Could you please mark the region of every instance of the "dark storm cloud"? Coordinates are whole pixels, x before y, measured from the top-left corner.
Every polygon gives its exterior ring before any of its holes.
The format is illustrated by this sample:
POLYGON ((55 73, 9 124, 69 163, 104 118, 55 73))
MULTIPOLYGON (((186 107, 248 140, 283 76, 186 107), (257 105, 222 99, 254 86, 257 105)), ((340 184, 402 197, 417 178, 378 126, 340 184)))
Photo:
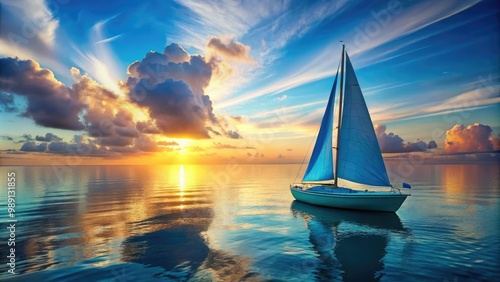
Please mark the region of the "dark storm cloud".
POLYGON ((84 106, 78 99, 78 97, 74 97, 72 91, 54 77, 53 73, 49 69, 41 68, 38 63, 32 60, 21 60, 17 58, 0 58, 0 91, 3 91, 20 95, 27 98, 28 106, 21 116, 30 117, 38 124, 47 127, 63 129, 76 130, 84 129, 83 124, 79 120, 78 114, 80 113, 84 106))

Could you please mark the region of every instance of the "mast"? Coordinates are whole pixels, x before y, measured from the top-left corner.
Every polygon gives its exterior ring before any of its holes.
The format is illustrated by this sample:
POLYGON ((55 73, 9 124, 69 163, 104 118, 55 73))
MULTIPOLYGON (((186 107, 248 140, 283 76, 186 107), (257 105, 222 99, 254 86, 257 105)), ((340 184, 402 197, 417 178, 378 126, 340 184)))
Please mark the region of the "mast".
POLYGON ((342 47, 341 64, 340 74, 341 73, 340 83, 339 100, 339 105, 337 129, 336 152, 335 166, 334 179, 335 186, 339 187, 338 186, 338 177, 339 157, 338 159, 339 153, 339 149, 340 131, 342 112, 343 95, 344 89, 343 90, 344 82, 344 62, 345 46, 343 43, 342 47))

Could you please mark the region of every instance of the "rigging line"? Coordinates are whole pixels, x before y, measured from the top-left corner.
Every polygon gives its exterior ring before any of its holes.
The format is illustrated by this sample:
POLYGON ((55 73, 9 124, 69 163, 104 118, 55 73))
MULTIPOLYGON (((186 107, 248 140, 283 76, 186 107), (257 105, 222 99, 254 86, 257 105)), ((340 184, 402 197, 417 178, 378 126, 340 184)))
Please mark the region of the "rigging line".
POLYGON ((311 148, 311 147, 315 140, 318 135, 320 129, 318 127, 318 129, 315 136, 311 140, 310 144, 306 153, 304 156, 303 161, 301 163, 299 170, 297 172, 296 176, 294 180, 294 183, 296 183, 298 176, 301 170, 307 156, 311 148))
MULTIPOLYGON (((306 158, 307 157, 312 145, 316 139, 317 135, 318 136, 321 126, 322 125, 320 125, 317 130, 316 134, 315 135, 313 139, 312 137, 310 144, 306 153, 304 156, 303 161, 302 161, 299 169, 297 172, 296 176, 294 180, 294 183, 296 183, 298 176, 301 170, 306 158)), ((340 68, 340 65, 341 63, 339 61, 339 65, 337 69, 337 76, 340 68)))

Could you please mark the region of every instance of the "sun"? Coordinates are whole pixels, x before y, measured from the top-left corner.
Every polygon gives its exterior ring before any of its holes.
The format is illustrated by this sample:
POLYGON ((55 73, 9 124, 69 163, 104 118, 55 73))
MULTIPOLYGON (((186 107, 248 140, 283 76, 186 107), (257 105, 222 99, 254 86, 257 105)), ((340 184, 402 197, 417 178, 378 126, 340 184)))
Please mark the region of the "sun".
POLYGON ((192 140, 181 138, 176 138, 172 140, 178 144, 179 152, 180 154, 184 154, 188 151, 187 147, 188 148, 192 141, 192 140))

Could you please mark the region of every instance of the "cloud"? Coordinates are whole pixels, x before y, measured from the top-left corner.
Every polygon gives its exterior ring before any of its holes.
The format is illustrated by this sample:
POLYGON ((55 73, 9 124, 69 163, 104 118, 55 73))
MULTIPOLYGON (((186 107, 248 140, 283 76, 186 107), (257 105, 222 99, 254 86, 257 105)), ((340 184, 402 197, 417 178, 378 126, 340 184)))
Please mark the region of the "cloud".
POLYGON ((246 121, 245 117, 241 116, 232 116, 230 115, 229 117, 234 120, 238 122, 238 123, 242 123, 246 121))
POLYGON ((281 96, 276 99, 280 102, 281 102, 287 99, 288 96, 287 95, 283 95, 281 96))
POLYGON ((14 141, 14 139, 12 137, 8 136, 3 135, 5 136, 0 136, 0 139, 10 141, 14 141))
POLYGON ((492 142, 493 146, 493 150, 496 150, 494 151, 500 150, 500 138, 494 137, 490 137, 490 141, 492 142))
POLYGON ((162 146, 179 146, 179 144, 177 142, 173 141, 161 141, 157 142, 157 145, 162 146))
POLYGON ((229 138, 236 139, 240 139, 244 138, 239 134, 239 132, 231 130, 229 130, 227 131, 227 135, 229 138))
POLYGON ((22 138, 22 140, 14 141, 14 143, 25 143, 30 141, 34 141, 35 140, 32 136, 31 134, 23 134, 21 138, 22 138))
POLYGON ((212 102, 209 96, 204 93, 210 83, 213 71, 218 68, 219 62, 207 59, 200 55, 190 55, 180 46, 176 44, 169 44, 162 53, 151 51, 140 61, 133 62, 128 68, 129 78, 121 85, 131 101, 141 107, 147 110, 154 123, 145 128, 145 124, 141 124, 139 130, 142 131, 148 127, 152 132, 154 128, 171 137, 194 138, 199 139, 210 138, 209 132, 218 135, 223 134, 230 138, 237 139, 242 137, 235 131, 223 129, 224 124, 220 122, 213 112, 212 102))
POLYGON ((190 1, 175 1, 179 4, 187 8, 197 15, 191 21, 180 21, 175 24, 179 27, 178 32, 173 37, 178 40, 182 40, 186 45, 202 47, 200 43, 206 41, 206 34, 228 34, 240 36, 244 34, 253 26, 259 23, 260 21, 283 11, 290 5, 288 1, 273 1, 273 3, 262 2, 257 5, 252 2, 241 2, 237 4, 235 2, 226 0, 213 0, 195 3, 190 1))
POLYGON ((427 149, 432 149, 437 147, 435 141, 430 141, 428 146, 424 141, 418 140, 418 138, 416 142, 406 142, 399 136, 392 133, 386 134, 386 125, 376 124, 374 126, 378 142, 382 153, 393 153, 412 152, 427 151, 427 149))
POLYGON ((100 148, 91 140, 81 135, 75 135, 72 143, 64 142, 51 142, 48 146, 48 152, 54 154, 67 155, 90 156, 103 156, 110 155, 105 148, 100 148))
POLYGON ((18 109, 14 102, 14 97, 12 94, 3 92, 0 92, 0 112, 16 112, 19 110, 18 109))
POLYGON ((20 0, 18 1, 2 1, 2 17, 1 21, 2 27, 0 30, 0 40, 7 44, 13 51, 23 49, 36 50, 35 52, 47 55, 54 44, 56 30, 59 25, 59 21, 55 19, 52 13, 46 4, 44 0, 20 0))
POLYGON ((45 152, 47 149, 47 143, 41 143, 37 145, 35 142, 27 142, 23 144, 20 150, 20 151, 29 152, 45 152))
POLYGON ((279 158, 286 158, 281 154, 280 154, 276 157, 279 158))
POLYGON ((117 66, 117 60, 108 43, 120 37, 120 35, 116 35, 111 37, 105 37, 105 25, 115 19, 117 15, 114 15, 93 25, 89 34, 89 44, 81 47, 72 46, 76 53, 72 58, 74 63, 88 73, 102 85, 118 94, 120 93, 120 89, 118 85, 119 76, 120 72, 117 66))
POLYGON ((145 121, 145 122, 140 121, 136 123, 136 127, 139 132, 147 134, 160 134, 161 132, 156 126, 153 122, 149 121, 145 121))
POLYGON ((58 141, 62 141, 62 138, 55 135, 56 134, 50 133, 46 133, 46 135, 44 136, 38 136, 38 134, 35 138, 36 141, 47 142, 58 141))
POLYGON ((209 126, 205 128, 208 130, 208 131, 213 133, 214 134, 218 136, 223 135, 218 131, 213 129, 213 128, 209 126))
MULTIPOLYGON (((5 150, 0 150, 1 152, 5 152, 7 154, 26 154, 27 152, 20 151, 13 149, 7 149, 5 150)), ((0 158, 4 158, 5 157, 0 157, 0 158)))
MULTIPOLYGON (((331 76, 335 75, 335 67, 331 60, 332 50, 338 49, 338 38, 344 38, 349 39, 347 45, 351 47, 350 55, 360 55, 358 60, 363 66, 374 62, 373 57, 378 56, 381 50, 373 50, 378 47, 387 48, 387 43, 399 44, 400 38, 410 34, 420 37, 418 41, 423 40, 422 36, 428 36, 427 31, 420 36, 417 32, 432 24, 446 19, 471 7, 476 4, 478 0, 456 2, 443 2, 431 7, 432 3, 426 1, 414 2, 407 1, 401 2, 399 8, 405 8, 396 15, 387 15, 390 17, 388 25, 380 28, 376 36, 369 36, 364 40, 358 40, 358 29, 369 29, 373 27, 372 23, 378 24, 373 14, 379 12, 387 11, 387 3, 368 7, 362 7, 354 1, 333 1, 312 3, 298 13, 291 7, 286 7, 286 12, 270 21, 268 25, 263 24, 250 31, 254 38, 264 39, 271 43, 262 52, 267 57, 274 52, 266 50, 279 49, 279 46, 286 46, 290 40, 293 40, 315 27, 316 23, 326 20, 334 14, 339 13, 353 9, 359 10, 359 15, 365 16, 366 22, 358 22, 356 17, 352 20, 347 20, 343 29, 338 29, 338 35, 320 49, 303 55, 308 57, 297 62, 289 70, 285 70, 285 75, 272 80, 272 83, 266 83, 259 86, 230 99, 226 99, 218 104, 218 109, 239 104, 243 102, 265 96, 275 95, 288 89, 294 88, 331 76), (407 20, 412 17, 412 21, 407 20)), ((388 57, 398 50, 393 50, 382 57, 388 57)), ((402 114, 409 115, 409 110, 405 109, 402 114)), ((196 11, 200 7, 190 7, 196 11)), ((245 39, 252 36, 245 34, 245 39)), ((195 6, 189 4, 185 6, 195 6)))
POLYGON ((171 45, 166 46, 163 53, 167 56, 169 60, 175 63, 179 63, 188 62, 190 61, 190 56, 187 51, 185 51, 182 47, 175 43, 169 44, 171 45))
POLYGON ((83 124, 79 120, 78 114, 83 110, 84 105, 74 96, 73 91, 55 78, 53 73, 49 69, 41 68, 38 63, 32 60, 20 60, 17 58, 0 58, 0 91, 4 91, 23 96, 27 98, 28 106, 22 115, 33 119, 38 124, 47 127, 74 130, 80 130, 84 128, 83 124))
POLYGON ((127 106, 127 101, 121 98, 113 92, 105 88, 89 77, 85 75, 81 75, 77 69, 73 68, 72 72, 75 82, 72 88, 75 94, 85 103, 86 107, 82 116, 86 129, 91 137, 97 138, 95 143, 105 146, 115 146, 122 147, 134 144, 134 139, 139 137, 140 133, 134 120, 133 115, 127 106))
POLYGON ((57 46, 56 35, 58 33, 59 21, 52 12, 61 8, 65 1, 23 0, 17 1, 1 1, 0 32, 0 55, 28 59, 36 58, 44 65, 49 66, 59 74, 66 74, 67 67, 60 60, 59 55, 56 51, 57 46))
POLYGON ((119 38, 120 36, 121 38, 121 34, 108 38, 103 39, 96 42, 94 43, 97 44, 101 44, 111 42, 119 38))
POLYGON ((446 132, 445 147, 444 152, 448 153, 479 152, 486 152, 498 149, 498 138, 491 137, 492 130, 490 126, 477 123, 466 127, 462 124, 458 124, 446 132))
MULTIPOLYGON (((0 58, 0 89, 10 104, 12 94, 25 97, 28 103, 22 115, 31 118, 39 125, 50 128, 87 131, 86 137, 63 143, 61 138, 51 133, 34 137, 27 133, 19 143, 25 143, 24 150, 34 151, 43 149, 33 141, 47 142, 47 153, 77 155, 90 149, 89 156, 111 156, 168 150, 156 142, 156 135, 191 138, 211 138, 210 134, 215 135, 223 135, 232 139, 242 138, 232 123, 223 118, 221 123, 213 112, 212 100, 204 92, 210 81, 215 63, 200 55, 190 55, 178 44, 170 44, 165 48, 164 53, 150 52, 140 61, 136 61, 129 66, 127 79, 119 84, 121 94, 111 90, 75 68, 71 68, 70 72, 73 79, 73 85, 69 87, 58 81, 50 70, 43 68, 34 60, 21 60, 17 58, 0 58)), ((241 119, 233 118, 234 123, 241 119)))
POLYGON ((154 152, 158 151, 158 147, 156 142, 151 138, 145 135, 143 135, 136 139, 135 146, 135 148, 143 152, 154 152))
POLYGON ((433 149, 437 148, 437 146, 436 142, 432 140, 432 141, 429 142, 427 148, 429 149, 433 149))
POLYGON ((231 60, 244 62, 248 63, 253 61, 249 55, 250 47, 243 44, 243 43, 235 41, 234 38, 228 39, 230 38, 219 38, 213 37, 209 39, 207 44, 207 48, 214 54, 223 58, 227 60, 231 60))
POLYGON ((216 149, 238 149, 239 147, 237 146, 225 144, 218 143, 214 143, 214 146, 212 146, 216 149))
MULTIPOLYGON (((205 126, 207 120, 207 116, 206 108, 204 108, 197 103, 195 95, 189 86, 183 81, 168 79, 165 81, 157 84, 153 87, 147 90, 147 94, 144 99, 135 99, 132 96, 133 101, 140 106, 147 108, 151 117, 155 119, 157 128, 163 133, 171 137, 187 137, 200 139, 203 138, 209 138, 208 132, 205 126)), ((139 83, 134 90, 141 86, 142 82, 139 83)))
POLYGON ((7 67, 0 70, 1 87, 9 88, 11 92, 28 97, 28 107, 23 115, 34 119, 36 123, 46 127, 79 130, 85 130, 95 139, 81 142, 87 138, 76 138, 73 143, 61 142, 62 138, 48 132, 45 136, 37 136, 33 139, 30 133, 23 135, 23 140, 16 143, 24 142, 23 151, 41 151, 42 147, 34 147, 34 140, 38 141, 48 142, 48 152, 57 154, 80 155, 82 151, 91 156, 101 156, 111 152, 115 152, 117 147, 127 150, 131 148, 136 151, 153 149, 144 138, 138 141, 136 139, 140 138, 140 132, 131 112, 131 104, 85 75, 80 75, 80 71, 72 67, 71 72, 75 82, 70 89, 55 79, 52 72, 46 69, 41 69, 37 63, 30 60, 24 61, 9 58, 0 60, 0 64, 7 67))
POLYGON ((219 142, 215 143, 214 141, 213 148, 218 149, 256 149, 255 147, 247 146, 243 147, 226 144, 223 144, 219 142))
POLYGON ((370 18, 365 22, 354 28, 355 33, 351 35, 352 41, 351 46, 355 46, 358 52, 351 52, 352 55, 361 52, 369 50, 386 43, 416 32, 428 26, 452 16, 465 10, 478 3, 480 0, 467 0, 469 1, 451 2, 441 2, 437 4, 432 2, 422 1, 413 4, 405 3, 400 3, 392 11, 400 11, 395 13, 384 7, 378 11, 373 11, 370 18), (388 22, 382 24, 380 18, 385 16, 389 18, 388 22), (378 27, 374 33, 370 29, 374 24, 378 27))
POLYGON ((144 135, 134 140, 134 144, 131 146, 105 146, 94 140, 88 138, 84 135, 75 135, 72 142, 53 142, 48 145, 48 152, 55 154, 68 155, 77 155, 87 157, 111 157, 116 158, 143 152, 154 152, 159 150, 155 142, 149 137, 144 135))

